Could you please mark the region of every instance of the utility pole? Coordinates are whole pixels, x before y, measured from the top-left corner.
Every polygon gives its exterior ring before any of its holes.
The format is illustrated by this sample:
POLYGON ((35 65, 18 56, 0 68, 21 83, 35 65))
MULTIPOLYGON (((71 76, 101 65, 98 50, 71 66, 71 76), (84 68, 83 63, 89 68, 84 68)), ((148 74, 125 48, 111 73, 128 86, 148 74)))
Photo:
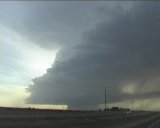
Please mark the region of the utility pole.
POLYGON ((132 112, 134 108, 133 107, 133 93, 132 95, 132 99, 131 97, 132 103, 132 112))
POLYGON ((105 112, 106 110, 106 86, 105 88, 105 112))
POLYGON ((142 110, 142 101, 141 103, 141 112, 142 110))
POLYGON ((148 105, 146 103, 146 111, 148 111, 148 105))

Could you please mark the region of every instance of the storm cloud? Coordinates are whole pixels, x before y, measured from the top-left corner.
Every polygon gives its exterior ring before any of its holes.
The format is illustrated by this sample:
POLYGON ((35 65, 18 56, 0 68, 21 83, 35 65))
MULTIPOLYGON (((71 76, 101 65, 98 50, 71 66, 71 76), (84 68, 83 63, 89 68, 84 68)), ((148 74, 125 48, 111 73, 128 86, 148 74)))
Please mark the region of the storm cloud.
POLYGON ((130 9, 124 8, 125 4, 117 6, 115 11, 108 12, 108 10, 103 7, 98 9, 104 14, 104 20, 96 25, 91 29, 84 32, 80 42, 76 45, 70 45, 62 48, 57 55, 56 60, 51 69, 48 69, 46 74, 41 77, 33 79, 33 84, 27 89, 31 94, 27 100, 28 103, 47 104, 63 105, 63 104, 67 105, 71 108, 93 108, 103 103, 104 89, 106 86, 109 94, 108 103, 114 103, 123 101, 129 99, 133 94, 137 100, 140 99, 155 98, 159 97, 160 93, 159 94, 160 89, 159 85, 160 81, 160 50, 159 52, 160 44, 160 3, 142 2, 134 3, 130 9))

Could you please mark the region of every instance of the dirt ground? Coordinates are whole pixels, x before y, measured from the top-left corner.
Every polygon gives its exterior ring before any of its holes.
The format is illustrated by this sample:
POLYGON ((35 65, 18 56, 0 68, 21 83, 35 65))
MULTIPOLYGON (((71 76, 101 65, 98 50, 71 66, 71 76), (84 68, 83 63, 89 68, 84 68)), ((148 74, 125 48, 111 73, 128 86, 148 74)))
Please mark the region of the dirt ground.
POLYGON ((0 128, 140 128, 146 128, 146 124, 147 125, 157 118, 160 116, 156 113, 150 112, 137 112, 130 114, 128 114, 124 112, 111 112, 89 111, 58 111, 42 110, 38 110, 18 109, 2 109, 4 110, 0 110, 0 128))

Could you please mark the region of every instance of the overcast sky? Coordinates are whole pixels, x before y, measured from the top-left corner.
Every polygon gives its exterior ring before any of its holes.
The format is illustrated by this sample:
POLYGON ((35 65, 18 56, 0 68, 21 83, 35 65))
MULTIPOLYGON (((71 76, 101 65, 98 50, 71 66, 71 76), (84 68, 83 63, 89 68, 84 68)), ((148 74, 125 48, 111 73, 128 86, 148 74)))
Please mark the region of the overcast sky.
POLYGON ((104 106, 104 88, 107 87, 107 106, 115 105, 123 107, 131 107, 131 97, 134 97, 134 107, 139 108, 143 105, 145 109, 147 105, 151 109, 158 109, 160 106, 159 100, 160 92, 160 51, 159 53, 160 45, 160 2, 113 2, 109 1, 97 2, 85 1, 73 2, 57 2, 53 1, 43 2, 31 2, 21 1, 13 2, 0 2, 0 98, 1 100, 0 105, 9 106, 20 106, 30 104, 57 105, 67 106, 71 109, 93 109, 104 106))

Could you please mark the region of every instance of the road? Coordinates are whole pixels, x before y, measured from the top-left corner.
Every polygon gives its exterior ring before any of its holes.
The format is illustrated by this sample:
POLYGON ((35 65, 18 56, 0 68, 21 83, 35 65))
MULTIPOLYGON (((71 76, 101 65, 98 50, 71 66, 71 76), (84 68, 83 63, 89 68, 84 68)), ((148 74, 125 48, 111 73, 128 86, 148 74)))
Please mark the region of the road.
POLYGON ((118 112, 110 111, 106 112, 96 111, 56 111, 46 110, 42 110, 14 109, 1 109, 0 112, 0 128, 46 128, 44 127, 51 128, 118 128, 160 128, 160 121, 159 122, 156 120, 160 120, 160 115, 159 113, 155 112, 136 112, 129 114, 122 112, 118 112), (148 127, 151 123, 152 125, 153 126, 149 127, 148 127), (153 123, 156 122, 158 123, 153 123))
POLYGON ((149 126, 148 128, 160 128, 160 119, 158 120, 149 126))

